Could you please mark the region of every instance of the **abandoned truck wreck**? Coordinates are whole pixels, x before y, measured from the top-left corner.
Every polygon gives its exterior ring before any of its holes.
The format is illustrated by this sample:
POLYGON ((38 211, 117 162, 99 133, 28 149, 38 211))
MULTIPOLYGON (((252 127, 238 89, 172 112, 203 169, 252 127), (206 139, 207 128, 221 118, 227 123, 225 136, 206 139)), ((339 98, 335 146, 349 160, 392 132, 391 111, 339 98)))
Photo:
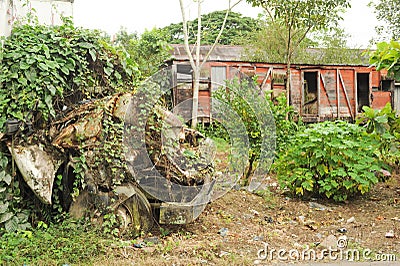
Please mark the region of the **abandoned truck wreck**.
MULTIPOLYGON (((171 119, 171 113, 160 106, 156 106, 142 131, 145 137, 145 142, 142 147, 127 147, 127 136, 140 134, 140 130, 126 122, 127 112, 139 112, 143 110, 132 102, 133 93, 120 93, 108 97, 80 104, 56 120, 42 128, 21 134, 21 123, 14 121, 8 121, 8 132, 2 136, 2 142, 5 143, 18 169, 18 172, 39 199, 46 204, 52 204, 55 180, 62 179, 63 188, 60 196, 64 207, 74 217, 78 218, 88 215, 101 220, 103 214, 113 212, 119 216, 122 230, 129 230, 135 234, 149 229, 155 220, 161 223, 188 223, 197 217, 205 207, 206 202, 202 200, 195 203, 197 197, 185 198, 172 190, 168 199, 174 199, 174 202, 165 202, 155 197, 141 187, 139 183, 151 175, 150 167, 156 169, 167 182, 194 187, 201 194, 202 185, 212 180, 214 168, 207 156, 208 140, 197 131, 187 128, 177 119, 171 119), (167 138, 179 139, 178 144, 163 140, 161 128, 167 128, 167 138), (184 152, 189 151, 197 156, 185 157, 184 152), (152 165, 142 163, 149 159, 152 165), (175 161, 181 157, 179 166, 175 161)), ((160 190, 159 184, 153 183, 154 191, 160 190)), ((130 115, 132 120, 138 117, 138 113, 130 115)))

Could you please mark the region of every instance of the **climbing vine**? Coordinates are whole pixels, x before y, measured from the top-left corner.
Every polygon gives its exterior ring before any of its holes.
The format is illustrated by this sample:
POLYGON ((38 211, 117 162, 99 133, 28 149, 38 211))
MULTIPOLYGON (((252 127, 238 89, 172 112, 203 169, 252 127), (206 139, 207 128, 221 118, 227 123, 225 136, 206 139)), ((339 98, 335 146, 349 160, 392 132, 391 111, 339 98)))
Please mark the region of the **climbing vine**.
MULTIPOLYGON (((104 34, 98 31, 89 30, 75 27, 69 18, 64 18, 64 24, 60 26, 45 26, 31 20, 30 23, 14 27, 11 36, 5 39, 0 55, 0 138, 10 140, 11 134, 22 133, 17 136, 24 137, 30 135, 33 131, 42 132, 41 138, 45 139, 52 121, 56 121, 78 106, 86 102, 123 92, 132 91, 141 78, 137 65, 123 49, 117 46, 113 46, 104 34)), ((10 153, 3 141, 0 151, 0 228, 4 228, 8 231, 24 230, 42 216, 49 216, 52 211, 62 212, 61 203, 58 194, 63 188, 61 175, 57 175, 53 193, 54 209, 50 208, 26 199, 34 196, 28 194, 29 189, 24 183, 23 179, 13 165, 10 153), (33 214, 41 211, 46 214, 33 214)), ((117 142, 114 131, 121 132, 121 126, 115 128, 107 115, 104 122, 105 127, 102 138, 106 144, 100 148, 109 155, 110 165, 122 152, 118 153, 115 146, 117 142)), ((77 195, 82 187, 86 185, 84 180, 88 165, 86 155, 81 150, 74 154, 79 160, 75 165, 76 178, 72 193, 77 195)))
POLYGON ((112 46, 106 38, 102 36, 101 32, 75 28, 69 19, 65 19, 63 26, 21 25, 14 28, 11 36, 5 40, 0 69, 0 111, 2 115, 0 119, 0 129, 4 129, 6 121, 10 119, 16 119, 25 123, 33 123, 37 126, 54 118, 62 110, 70 107, 74 104, 87 99, 109 95, 115 92, 129 90, 135 85, 140 76, 137 66, 122 49, 112 46))

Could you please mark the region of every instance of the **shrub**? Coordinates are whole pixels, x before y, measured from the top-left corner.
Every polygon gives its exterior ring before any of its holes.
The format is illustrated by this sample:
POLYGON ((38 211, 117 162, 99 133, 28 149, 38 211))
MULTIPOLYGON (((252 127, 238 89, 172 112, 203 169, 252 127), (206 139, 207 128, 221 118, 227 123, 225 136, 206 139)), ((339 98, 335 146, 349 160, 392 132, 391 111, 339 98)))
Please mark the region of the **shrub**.
MULTIPOLYGON (((237 132, 240 139, 233 139, 234 137, 230 136, 231 144, 239 146, 238 151, 245 145, 245 141, 240 131, 242 124, 246 130, 248 141, 248 161, 244 176, 245 185, 253 178, 256 169, 261 172, 268 171, 273 159, 276 144, 275 125, 273 115, 266 99, 260 96, 256 81, 241 74, 241 78, 235 77, 234 79, 226 81, 226 87, 229 89, 221 88, 213 92, 213 97, 223 104, 219 113, 229 114, 232 110, 238 117, 231 117, 231 120, 226 119, 223 126, 237 132)), ((224 137, 225 141, 228 138, 224 137)))
MULTIPOLYGON (((119 92, 130 91, 139 82, 140 73, 135 62, 119 47, 113 47, 101 32, 74 27, 70 18, 64 18, 64 24, 60 26, 50 26, 34 24, 20 24, 14 27, 11 36, 5 39, 0 54, 0 135, 7 132, 7 121, 13 122, 18 121, 18 134, 22 135, 26 133, 31 134, 33 129, 38 130, 43 129, 53 121, 60 118, 66 111, 73 110, 77 104, 93 99, 100 98, 119 92)), ((16 168, 4 140, 0 146, 0 229, 4 228, 8 231, 25 230, 30 227, 29 221, 33 224, 42 219, 48 222, 58 221, 60 217, 64 217, 63 211, 58 194, 63 188, 60 178, 56 178, 53 190, 53 203, 51 207, 40 202, 33 194, 16 168)), ((105 132, 108 138, 104 138, 106 151, 115 150, 112 142, 116 139, 114 132, 110 129, 105 132)), ((40 139, 46 141, 51 137, 45 134, 40 139)), ((105 122, 105 128, 111 128, 109 120, 105 122)))
POLYGON ((272 96, 272 91, 268 91, 266 94, 266 98, 269 103, 270 108, 274 118, 276 131, 276 146, 277 156, 279 156, 280 151, 285 150, 286 146, 290 139, 294 134, 300 130, 305 129, 301 118, 295 110, 293 106, 287 105, 287 101, 286 94, 282 93, 274 99, 272 96))
POLYGON ((122 91, 129 91, 136 83, 140 76, 137 66, 122 49, 113 46, 97 31, 75 28, 70 20, 65 18, 65 24, 58 26, 33 25, 25 24, 14 27, 11 36, 5 39, 3 48, 0 54, 0 130, 3 131, 7 119, 15 119, 38 126, 42 121, 49 122, 66 107, 70 107, 78 102, 94 98, 99 98, 122 91))
POLYGON ((296 195, 307 196, 322 196, 328 198, 332 198, 336 201, 344 201, 350 197, 368 192, 379 180, 375 173, 381 169, 383 165, 379 161, 375 154, 377 147, 377 141, 366 133, 365 129, 356 125, 341 121, 334 122, 325 122, 317 124, 313 124, 302 132, 298 132, 287 146, 288 148, 282 152, 275 165, 280 185, 296 195))
POLYGON ((356 123, 365 127, 367 132, 379 142, 378 152, 381 159, 386 163, 392 166, 399 166, 400 154, 400 117, 397 117, 395 112, 392 108, 390 103, 387 103, 383 109, 379 110, 375 110, 367 106, 363 106, 363 113, 357 117, 356 123))

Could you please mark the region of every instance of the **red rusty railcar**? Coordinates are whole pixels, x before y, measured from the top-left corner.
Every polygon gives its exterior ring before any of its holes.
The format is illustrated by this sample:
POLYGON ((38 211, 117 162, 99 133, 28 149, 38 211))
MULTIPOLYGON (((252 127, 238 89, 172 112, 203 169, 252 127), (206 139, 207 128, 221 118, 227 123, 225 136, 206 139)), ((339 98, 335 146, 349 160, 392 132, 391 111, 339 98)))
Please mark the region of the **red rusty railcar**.
MULTIPOLYGON (((297 110, 305 122, 315 122, 327 120, 343 119, 352 120, 361 112, 364 105, 379 109, 383 108, 388 102, 392 102, 392 96, 395 90, 394 81, 386 78, 386 71, 379 71, 368 65, 322 65, 292 64, 290 70, 291 74, 290 81, 289 103, 297 110)), ((224 84, 224 80, 231 78, 232 73, 239 71, 249 76, 256 76, 261 90, 272 90, 275 96, 281 93, 286 93, 286 64, 242 61, 240 55, 243 48, 235 46, 218 46, 211 55, 201 72, 201 85, 199 95, 204 97, 199 99, 199 110, 200 120, 209 121, 210 112, 209 101, 206 97, 212 97, 212 91, 224 84)), ((174 89, 174 105, 192 97, 192 91, 191 68, 186 54, 182 45, 174 45, 173 58, 169 63, 173 66, 176 76, 177 85, 174 89)), ((201 50, 203 55, 208 51, 209 46, 203 46, 201 50)))

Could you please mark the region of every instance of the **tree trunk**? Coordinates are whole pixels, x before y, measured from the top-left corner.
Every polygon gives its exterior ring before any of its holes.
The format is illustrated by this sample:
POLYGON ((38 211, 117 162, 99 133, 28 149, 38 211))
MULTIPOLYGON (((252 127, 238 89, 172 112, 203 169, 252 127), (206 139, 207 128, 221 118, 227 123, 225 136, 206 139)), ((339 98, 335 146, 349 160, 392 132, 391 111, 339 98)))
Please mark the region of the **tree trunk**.
POLYGON ((199 97, 200 77, 200 70, 201 69, 197 68, 192 71, 194 71, 193 76, 194 81, 193 82, 193 93, 192 112, 192 116, 191 127, 195 129, 197 127, 198 119, 197 120, 198 114, 198 105, 199 97))
POLYGON ((235 4, 231 5, 231 0, 229 0, 229 6, 226 12, 225 17, 220 30, 213 44, 210 49, 201 62, 200 58, 201 38, 201 6, 202 0, 198 0, 197 4, 198 18, 197 32, 195 48, 196 48, 195 57, 193 56, 189 46, 189 40, 187 24, 184 8, 183 0, 179 0, 183 22, 184 42, 184 46, 193 70, 193 91, 192 118, 191 127, 196 129, 198 121, 198 109, 200 80, 201 70, 204 65, 207 61, 210 55, 213 51, 219 40, 225 27, 229 12, 230 12, 233 7, 239 4, 243 0, 238 0, 235 4))
POLYGON ((290 66, 291 68, 291 64, 289 61, 287 64, 287 72, 286 74, 287 78, 285 86, 286 91, 287 105, 288 107, 290 104, 290 88, 291 84, 290 83, 291 75, 290 66))

